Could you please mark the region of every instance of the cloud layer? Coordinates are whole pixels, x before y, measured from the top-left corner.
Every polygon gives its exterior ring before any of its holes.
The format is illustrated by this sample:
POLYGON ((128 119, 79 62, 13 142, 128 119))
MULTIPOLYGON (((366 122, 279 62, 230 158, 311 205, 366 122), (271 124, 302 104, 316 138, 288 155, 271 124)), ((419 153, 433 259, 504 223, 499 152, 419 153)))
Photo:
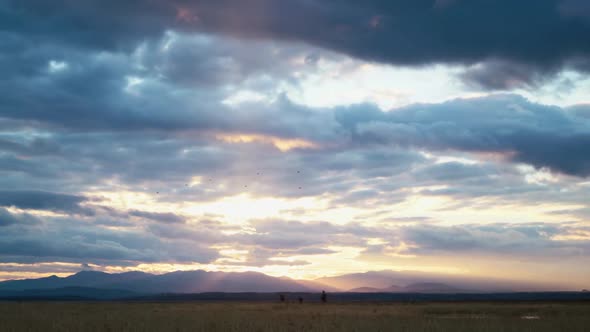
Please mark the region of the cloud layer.
POLYGON ((167 30, 216 33, 244 38, 298 41, 348 54, 361 59, 399 65, 421 65, 435 63, 468 64, 482 63, 485 68, 466 73, 467 80, 492 89, 506 89, 512 86, 530 84, 565 67, 587 70, 589 49, 586 37, 590 31, 586 4, 577 0, 544 0, 533 3, 515 3, 509 0, 497 1, 437 1, 431 0, 409 1, 307 1, 297 0, 277 1, 261 0, 210 2, 204 1, 138 1, 124 4, 114 1, 86 1, 73 3, 66 1, 45 2, 41 1, 4 1, 0 11, 5 30, 27 35, 29 41, 37 45, 50 43, 100 50, 131 50, 143 41, 157 39, 167 30), (491 71, 499 61, 503 63, 502 70, 491 71))
POLYGON ((352 264, 363 264, 363 269, 413 267, 438 268, 437 258, 450 269, 464 266, 452 257, 504 264, 524 275, 528 271, 513 260, 531 260, 528 266, 568 272, 581 281, 589 271, 574 268, 589 257, 587 199, 590 194, 590 118, 587 105, 555 106, 525 98, 513 91, 539 88, 567 69, 586 76, 590 46, 586 41, 590 28, 586 4, 576 0, 544 0, 533 3, 506 1, 228 1, 155 1, 124 2, 104 1, 0 1, 0 229, 0 268, 9 275, 67 271, 80 266, 109 270, 140 268, 158 270, 201 267, 234 270, 255 269, 280 274, 308 270, 320 274, 352 264), (410 67, 438 65, 460 68, 454 72, 465 83, 480 90, 477 96, 466 94, 445 100, 383 109, 371 101, 327 107, 312 106, 297 97, 309 81, 326 76, 346 80, 368 63, 410 67), (510 90, 500 95, 486 90, 510 90))

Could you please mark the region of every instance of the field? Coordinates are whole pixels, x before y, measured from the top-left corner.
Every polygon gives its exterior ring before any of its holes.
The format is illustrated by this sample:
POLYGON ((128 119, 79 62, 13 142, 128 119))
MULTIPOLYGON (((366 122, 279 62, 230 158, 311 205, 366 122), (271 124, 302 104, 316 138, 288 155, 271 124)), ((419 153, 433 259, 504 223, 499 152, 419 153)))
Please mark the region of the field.
POLYGON ((392 303, 385 304, 351 303, 341 304, 299 303, 206 303, 192 302, 180 303, 66 302, 0 302, 0 331, 239 331, 458 331, 590 331, 590 303, 422 303, 414 304, 392 303))

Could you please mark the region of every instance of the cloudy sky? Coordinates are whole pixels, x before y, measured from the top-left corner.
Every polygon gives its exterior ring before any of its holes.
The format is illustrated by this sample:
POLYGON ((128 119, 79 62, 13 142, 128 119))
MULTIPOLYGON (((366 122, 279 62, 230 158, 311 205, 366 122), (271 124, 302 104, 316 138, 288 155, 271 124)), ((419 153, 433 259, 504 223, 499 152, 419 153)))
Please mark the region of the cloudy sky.
POLYGON ((573 288, 588 287, 590 269, 590 6, 586 0, 364 0, 132 0, 0 0, 0 279, 64 275, 88 268, 110 272, 139 270, 158 273, 179 270, 259 271, 272 275, 308 278, 374 270, 414 270, 551 282, 573 288))

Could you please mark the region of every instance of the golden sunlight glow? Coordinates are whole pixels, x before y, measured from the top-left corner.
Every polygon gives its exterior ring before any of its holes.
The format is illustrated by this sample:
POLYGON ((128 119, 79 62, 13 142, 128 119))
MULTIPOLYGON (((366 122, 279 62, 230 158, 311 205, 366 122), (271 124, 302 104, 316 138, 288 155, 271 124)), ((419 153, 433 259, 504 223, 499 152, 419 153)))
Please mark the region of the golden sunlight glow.
POLYGON ((369 238, 367 242, 368 245, 384 245, 388 243, 388 242, 380 238, 369 238))
POLYGON ((248 221, 255 219, 263 219, 280 216, 284 210, 303 208, 312 208, 318 205, 314 198, 289 199, 266 197, 254 197, 249 194, 241 194, 236 196, 226 197, 216 201, 199 204, 187 204, 181 210, 188 215, 199 215, 210 214, 222 216, 225 221, 230 224, 247 224, 248 221))
POLYGON ((249 250, 226 249, 222 249, 218 251, 220 255, 224 256, 223 258, 219 258, 216 262, 218 264, 222 265, 225 263, 235 263, 246 262, 246 257, 249 252, 247 251, 249 250))
POLYGON ((191 179, 190 186, 197 186, 203 183, 203 177, 201 176, 193 176, 191 179))
POLYGON ((318 144, 306 140, 297 138, 295 139, 288 139, 271 136, 267 136, 258 134, 216 134, 215 138, 224 142, 236 144, 245 143, 258 143, 271 144, 282 152, 286 152, 295 149, 309 149, 318 148, 318 144))
MULTIPOLYGON (((255 192, 228 196, 212 201, 161 201, 157 194, 132 190, 115 184, 108 184, 113 189, 84 193, 90 200, 90 204, 105 205, 122 210, 134 209, 157 212, 172 212, 196 220, 205 215, 212 216, 227 225, 240 226, 223 232, 228 234, 247 232, 256 233, 256 222, 269 220, 311 222, 326 221, 336 225, 344 225, 351 222, 359 222, 368 227, 391 226, 389 220, 408 217, 407 226, 419 222, 411 218, 426 216, 433 223, 440 226, 468 224, 476 220, 482 224, 515 220, 526 223, 541 220, 548 222, 561 222, 564 216, 553 212, 580 209, 583 205, 543 204, 528 205, 488 198, 475 198, 461 203, 449 196, 423 194, 429 190, 445 189, 447 185, 415 187, 405 190, 409 195, 402 202, 380 206, 334 205, 333 200, 339 196, 327 193, 319 196, 296 198, 257 196, 255 192), (384 212, 378 215, 370 215, 376 209, 384 212)), ((388 243, 387 238, 377 236, 366 240, 369 246, 383 246, 381 252, 374 254, 367 252, 365 247, 327 247, 336 252, 316 255, 284 255, 277 251, 264 266, 251 266, 248 261, 249 247, 220 246, 211 248, 219 251, 220 258, 208 264, 143 264, 127 267, 100 267, 107 272, 120 272, 138 270, 159 274, 173 271, 202 269, 210 271, 238 272, 255 271, 278 277, 283 276, 302 279, 308 279, 374 270, 409 270, 431 272, 503 276, 500 272, 487 271, 484 261, 488 263, 493 259, 478 257, 483 262, 469 260, 470 257, 414 256, 412 243, 402 242, 395 244, 388 243), (310 264, 297 265, 300 261, 310 264)), ((552 237, 552 241, 588 241, 590 235, 586 231, 552 237)), ((225 137, 228 141, 251 142, 259 138, 247 136, 225 137)), ((208 181, 199 176, 195 176, 190 179, 189 186, 202 186, 208 181)), ((2 272, 0 278, 10 279, 18 275, 2 272)), ((17 276, 35 276, 35 272, 28 273, 17 276)), ((527 272, 518 270, 524 279, 527 272)), ((506 262, 507 267, 512 268, 513 263, 506 262)))
POLYGON ((60 277, 65 277, 72 274, 72 271, 75 271, 80 268, 80 264, 56 262, 49 263, 22 264, 16 263, 0 263, 0 281, 15 279, 25 279, 46 277, 49 275, 44 270, 54 270, 51 274, 60 277), (31 271, 27 271, 27 269, 32 269, 31 271), (39 271, 35 271, 36 268, 39 271))
POLYGON ((134 208, 148 206, 160 205, 156 203, 155 197, 145 192, 125 190, 117 188, 113 188, 113 191, 94 191, 85 193, 92 201, 96 201, 103 205, 107 205, 114 208, 121 209, 134 208))
POLYGON ((3 208, 7 211, 12 214, 20 214, 25 213, 38 217, 52 217, 67 216, 67 214, 53 211, 45 210, 41 210, 29 209, 27 210, 18 208, 11 206, 3 208))
POLYGON ((568 234, 554 236, 550 239, 557 241, 590 241, 590 230, 578 230, 578 231, 568 234))
POLYGON ((415 264, 415 260, 409 261, 405 258, 399 257, 388 257, 386 261, 368 260, 361 256, 365 248, 355 247, 332 246, 327 248, 335 252, 330 254, 308 256, 304 255, 290 256, 290 260, 299 260, 308 261, 312 264, 301 266, 277 266, 273 267, 265 266, 263 269, 264 273, 276 276, 285 275, 294 276, 295 278, 312 279, 327 276, 335 276, 350 273, 356 273, 371 270, 375 271, 382 270, 408 270, 430 272, 453 273, 459 273, 464 271, 451 266, 445 266, 426 264, 415 264))

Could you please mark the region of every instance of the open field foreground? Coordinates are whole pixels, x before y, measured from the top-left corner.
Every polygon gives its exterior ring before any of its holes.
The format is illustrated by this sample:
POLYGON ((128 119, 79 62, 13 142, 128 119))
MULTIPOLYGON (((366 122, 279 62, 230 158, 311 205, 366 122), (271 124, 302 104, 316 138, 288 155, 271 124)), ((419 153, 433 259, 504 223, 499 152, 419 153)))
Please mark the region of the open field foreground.
POLYGON ((590 303, 481 303, 381 304, 326 304, 312 303, 308 304, 236 303, 134 303, 108 302, 84 303, 76 302, 6 302, 0 304, 0 331, 15 331, 520 331, 590 331, 590 303))

